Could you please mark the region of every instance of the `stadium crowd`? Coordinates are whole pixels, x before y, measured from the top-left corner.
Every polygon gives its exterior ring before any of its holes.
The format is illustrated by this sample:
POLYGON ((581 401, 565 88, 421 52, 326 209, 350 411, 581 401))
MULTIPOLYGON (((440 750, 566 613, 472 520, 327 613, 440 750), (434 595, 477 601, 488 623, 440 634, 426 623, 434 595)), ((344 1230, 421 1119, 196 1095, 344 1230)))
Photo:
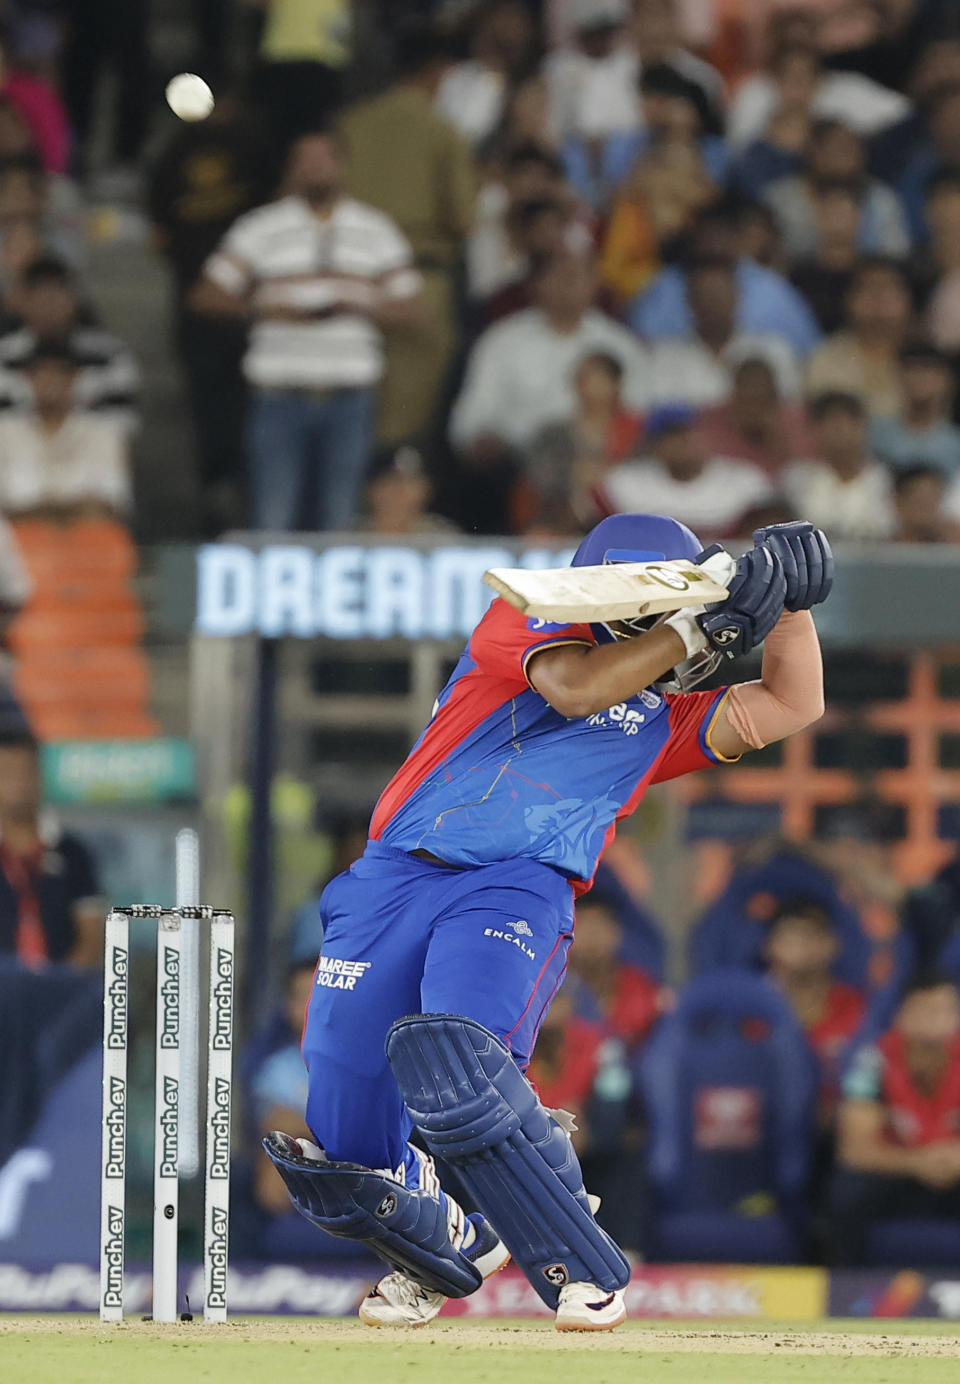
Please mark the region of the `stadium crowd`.
MULTIPOLYGON (((266 163, 240 134, 250 109, 229 106, 207 126, 180 131, 160 158, 153 183, 152 216, 177 276, 183 352, 207 485, 240 487, 239 446, 226 455, 212 422, 247 396, 248 519, 256 528, 347 527, 364 513, 364 479, 419 459, 426 505, 470 531, 568 535, 619 509, 662 508, 721 539, 801 510, 838 540, 954 541, 960 531, 960 433, 956 424, 955 222, 960 209, 960 19, 952 4, 851 5, 847 29, 819 5, 715 6, 652 0, 581 0, 545 5, 492 2, 438 7, 433 23, 406 23, 408 6, 383 12, 384 74, 375 94, 356 96, 347 53, 312 56, 325 77, 264 119, 266 163), (201 340, 232 340, 230 369, 202 357, 201 340), (196 161, 218 156, 223 180, 199 193, 196 161), (292 143, 279 156, 278 130, 292 143)), ((301 70, 310 54, 277 58, 277 31, 302 4, 270 4, 250 99, 279 106, 279 69, 301 70)), ((329 4, 328 40, 351 7, 329 4)))
MULTIPOLYGON (((413 535, 461 531, 568 538, 617 511, 667 511, 710 542, 802 514, 838 541, 960 542, 960 5, 950 0, 541 0, 381 0, 194 0, 197 42, 220 99, 207 123, 162 128, 144 196, 155 251, 170 267, 175 341, 193 433, 203 512, 183 517, 183 538, 235 526, 413 535), (243 41, 236 53, 223 39, 234 19, 243 41)), ((850 854, 767 843, 740 864, 690 936, 689 986, 666 985, 663 937, 632 872, 612 862, 580 905, 569 976, 544 1027, 531 1075, 547 1104, 572 1110, 589 1187, 605 1197, 601 1216, 632 1252, 660 1257, 858 1262, 883 1258, 886 1220, 960 1225, 960 873, 950 865, 923 891, 868 889, 850 854), (865 923, 880 907, 890 918, 884 942, 865 923)), ((0 5, 0 653, 77 692, 89 635, 74 650, 15 618, 31 601, 73 610, 50 554, 112 551, 124 638, 110 636, 111 656, 136 659, 137 613, 124 594, 132 560, 122 538, 138 510, 129 457, 137 438, 141 383, 136 356, 101 317, 87 282, 86 201, 99 71, 113 69, 116 104, 108 158, 125 168, 142 158, 160 88, 150 70, 148 0, 12 0, 0 5)), ((97 880, 83 845, 49 825, 40 800, 35 744, 15 695, 0 698, 0 961, 97 963, 97 880)), ((309 906, 294 929, 284 996, 269 1023, 250 1040, 243 1065, 247 1135, 301 1121, 305 1080, 296 1037, 320 937, 309 906)), ((251 1169, 241 1230, 252 1253, 322 1253, 322 1240, 286 1211, 280 1182, 264 1162, 251 1169)), ((142 734, 142 706, 110 705, 109 725, 142 734)), ((28 718, 39 736, 66 733, 43 702, 28 718)))

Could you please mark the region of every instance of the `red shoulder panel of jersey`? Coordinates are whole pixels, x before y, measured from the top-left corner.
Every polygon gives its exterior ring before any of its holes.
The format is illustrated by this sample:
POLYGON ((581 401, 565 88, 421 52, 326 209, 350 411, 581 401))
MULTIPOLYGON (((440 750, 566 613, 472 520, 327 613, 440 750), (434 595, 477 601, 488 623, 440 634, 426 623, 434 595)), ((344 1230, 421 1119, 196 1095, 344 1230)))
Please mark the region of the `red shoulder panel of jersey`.
POLYGON ((480 725, 502 705, 530 688, 525 671, 529 658, 541 648, 568 643, 595 643, 589 624, 559 625, 532 620, 498 597, 477 626, 455 672, 439 698, 437 712, 408 757, 384 791, 374 811, 370 829, 371 839, 378 840, 392 817, 432 772, 455 752, 480 725))
POLYGON ((475 630, 468 647, 469 653, 482 671, 527 686, 526 665, 533 654, 545 647, 567 643, 594 644, 596 640, 590 624, 556 624, 529 617, 498 597, 475 630))
POLYGON ((652 783, 659 783, 720 763, 735 762, 724 758, 710 745, 710 731, 729 688, 705 691, 667 695, 671 733, 668 743, 651 780, 652 783))

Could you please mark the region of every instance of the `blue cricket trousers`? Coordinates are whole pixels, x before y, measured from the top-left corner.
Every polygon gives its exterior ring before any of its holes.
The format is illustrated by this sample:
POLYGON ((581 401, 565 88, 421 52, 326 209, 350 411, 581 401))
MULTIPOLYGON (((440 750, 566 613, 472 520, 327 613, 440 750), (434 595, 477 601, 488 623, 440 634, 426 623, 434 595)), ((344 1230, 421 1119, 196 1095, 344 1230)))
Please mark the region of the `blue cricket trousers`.
POLYGON ((540 1025, 562 981, 573 930, 573 898, 570 880, 537 861, 519 859, 466 870, 447 869, 380 843, 369 842, 363 857, 329 884, 321 899, 325 939, 305 1023, 303 1051, 309 1074, 307 1124, 330 1158, 380 1169, 414 1168, 407 1142, 412 1126, 384 1054, 387 1030, 398 1018, 415 1013, 457 1013, 480 1022, 509 1046, 521 1068, 528 1064, 540 1025))

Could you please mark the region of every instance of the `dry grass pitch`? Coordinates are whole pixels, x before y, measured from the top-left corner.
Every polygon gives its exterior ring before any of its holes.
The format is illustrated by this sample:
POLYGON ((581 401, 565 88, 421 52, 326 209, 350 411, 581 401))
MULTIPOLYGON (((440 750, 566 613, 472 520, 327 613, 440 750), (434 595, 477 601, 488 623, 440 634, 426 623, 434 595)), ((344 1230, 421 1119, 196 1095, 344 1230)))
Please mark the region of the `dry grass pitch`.
POLYGON ((110 1327, 85 1318, 17 1317, 0 1320, 0 1378, 22 1384, 160 1384, 181 1380, 211 1384, 462 1384, 696 1384, 936 1384, 960 1381, 960 1339, 941 1323, 886 1323, 824 1322, 821 1329, 771 1324, 755 1330, 721 1324, 634 1323, 608 1335, 558 1335, 549 1324, 457 1320, 417 1332, 371 1331, 354 1322, 296 1319, 236 1320, 221 1328, 197 1322, 167 1328, 134 1321, 110 1327))

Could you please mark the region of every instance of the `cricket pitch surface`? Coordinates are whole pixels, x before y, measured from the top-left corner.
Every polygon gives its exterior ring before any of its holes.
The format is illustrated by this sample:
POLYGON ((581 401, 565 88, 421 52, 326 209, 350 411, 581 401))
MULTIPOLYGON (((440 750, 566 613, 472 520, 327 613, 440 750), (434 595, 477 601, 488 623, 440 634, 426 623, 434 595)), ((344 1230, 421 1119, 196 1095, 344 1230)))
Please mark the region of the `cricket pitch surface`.
POLYGON ((943 1322, 834 1320, 802 1325, 766 1322, 754 1329, 720 1323, 634 1322, 609 1333, 559 1335, 548 1323, 456 1319, 417 1331, 372 1330, 352 1321, 300 1318, 236 1319, 223 1326, 195 1322, 164 1326, 134 1321, 110 1326, 82 1317, 0 1317, 0 1375, 13 1384, 166 1384, 181 1380, 194 1384, 447 1384, 733 1384, 936 1384, 960 1380, 960 1335, 943 1322))

